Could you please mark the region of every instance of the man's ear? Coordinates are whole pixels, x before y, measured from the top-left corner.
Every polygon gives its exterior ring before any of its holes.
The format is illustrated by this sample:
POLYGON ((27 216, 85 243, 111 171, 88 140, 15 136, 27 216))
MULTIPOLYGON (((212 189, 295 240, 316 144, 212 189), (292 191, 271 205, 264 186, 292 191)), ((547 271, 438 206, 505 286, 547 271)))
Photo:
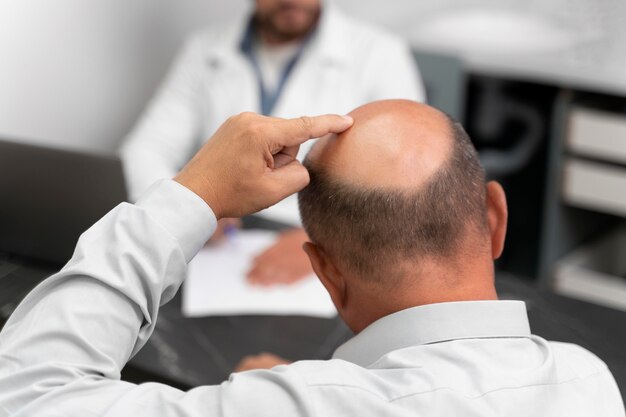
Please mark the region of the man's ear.
POLYGON ((328 292, 334 304, 338 311, 342 311, 345 303, 345 279, 328 256, 323 249, 311 242, 307 242, 303 244, 303 249, 309 258, 314 271, 328 292))
POLYGON ((507 228, 508 212, 505 193, 501 185, 494 181, 490 181, 487 185, 486 189, 487 193, 487 210, 488 224, 491 237, 491 245, 492 257, 494 260, 499 258, 504 248, 504 244, 507 228))

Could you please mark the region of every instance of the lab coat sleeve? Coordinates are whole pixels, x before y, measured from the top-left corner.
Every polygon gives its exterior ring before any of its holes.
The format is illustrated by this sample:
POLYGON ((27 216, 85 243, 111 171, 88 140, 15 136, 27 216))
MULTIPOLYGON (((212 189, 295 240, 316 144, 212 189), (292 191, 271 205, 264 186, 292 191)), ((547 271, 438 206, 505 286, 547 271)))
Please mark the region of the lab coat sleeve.
POLYGON ((426 102, 426 91, 416 61, 408 44, 401 40, 393 37, 388 39, 380 39, 377 45, 376 52, 368 54, 373 63, 365 66, 370 72, 369 76, 371 89, 369 101, 398 98, 422 102, 426 102))
POLYGON ((167 77, 122 145, 119 152, 123 163, 129 197, 133 203, 152 184, 158 179, 171 178, 184 166, 197 150, 202 136, 202 124, 201 79, 205 68, 202 56, 202 46, 198 39, 193 38, 188 41, 175 61, 167 77))
POLYGON ((171 299, 183 281, 187 264, 212 234, 216 225, 216 219, 209 207, 195 194, 171 179, 157 182, 135 205, 124 203, 113 210, 81 236, 73 256, 64 268, 34 289, 17 308, 0 334, 0 416, 162 416, 183 416, 188 417, 232 415, 275 415, 276 410, 303 411, 292 415, 304 414, 307 407, 300 378, 289 366, 281 370, 238 374, 222 385, 199 387, 186 393, 162 384, 134 385, 120 380, 120 372, 125 364, 145 343, 154 329, 160 305, 171 299))

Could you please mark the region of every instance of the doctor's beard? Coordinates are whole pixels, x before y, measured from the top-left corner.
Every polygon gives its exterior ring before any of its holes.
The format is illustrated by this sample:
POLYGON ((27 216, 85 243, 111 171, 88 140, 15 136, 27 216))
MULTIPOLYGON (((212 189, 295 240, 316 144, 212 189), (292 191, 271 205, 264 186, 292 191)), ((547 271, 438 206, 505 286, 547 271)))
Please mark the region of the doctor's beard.
POLYGON ((320 2, 315 0, 280 0, 276 1, 266 0, 257 1, 257 9, 255 13, 254 20, 256 28, 261 34, 265 40, 271 43, 284 43, 301 39, 311 32, 318 22, 321 11, 320 2))

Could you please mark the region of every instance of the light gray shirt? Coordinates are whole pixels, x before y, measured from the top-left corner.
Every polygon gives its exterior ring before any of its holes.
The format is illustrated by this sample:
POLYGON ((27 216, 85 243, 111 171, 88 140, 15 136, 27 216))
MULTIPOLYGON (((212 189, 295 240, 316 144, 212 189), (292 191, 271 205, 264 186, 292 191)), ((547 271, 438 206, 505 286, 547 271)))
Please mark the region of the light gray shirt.
POLYGON ((195 194, 170 179, 157 183, 135 205, 121 204, 81 236, 73 258, 60 272, 43 282, 18 307, 0 334, 0 416, 116 416, 184 417, 245 416, 542 416, 624 416, 624 407, 614 379, 604 363, 590 352, 571 344, 548 342, 530 333, 524 303, 515 301, 487 301, 444 303, 410 308, 380 319, 338 349, 332 361, 303 361, 272 369, 236 373, 220 385, 199 387, 186 392, 161 384, 150 383, 138 385, 120 381, 120 371, 128 360, 147 342, 158 317, 159 306, 171 299, 185 278, 186 265, 214 231, 216 219, 209 207, 195 194))

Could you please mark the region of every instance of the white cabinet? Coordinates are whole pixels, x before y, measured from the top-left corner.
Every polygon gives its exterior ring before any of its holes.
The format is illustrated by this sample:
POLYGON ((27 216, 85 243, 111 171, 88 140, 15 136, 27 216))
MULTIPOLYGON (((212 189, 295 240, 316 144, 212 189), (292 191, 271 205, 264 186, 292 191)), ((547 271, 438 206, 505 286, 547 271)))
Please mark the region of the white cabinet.
POLYGON ((573 109, 570 114, 569 126, 569 130, 567 138, 567 148, 574 153, 582 155, 601 159, 614 162, 626 164, 626 114, 616 114, 602 111, 578 107, 573 109))
POLYGON ((626 167, 616 166, 595 162, 591 162, 575 158, 566 158, 564 165, 562 193, 566 203, 576 206, 626 217, 626 167))
MULTIPOLYGON (((561 204, 567 207, 581 208, 595 212, 626 218, 626 113, 613 113, 592 109, 574 107, 569 110, 564 140, 565 152, 562 157, 560 192, 561 204)), ((552 273, 552 288, 558 293, 626 311, 626 221, 615 220, 617 227, 591 242, 580 244, 556 261, 552 273)), ((568 235, 574 235, 576 229, 584 230, 586 223, 579 221, 568 221, 568 235)))

